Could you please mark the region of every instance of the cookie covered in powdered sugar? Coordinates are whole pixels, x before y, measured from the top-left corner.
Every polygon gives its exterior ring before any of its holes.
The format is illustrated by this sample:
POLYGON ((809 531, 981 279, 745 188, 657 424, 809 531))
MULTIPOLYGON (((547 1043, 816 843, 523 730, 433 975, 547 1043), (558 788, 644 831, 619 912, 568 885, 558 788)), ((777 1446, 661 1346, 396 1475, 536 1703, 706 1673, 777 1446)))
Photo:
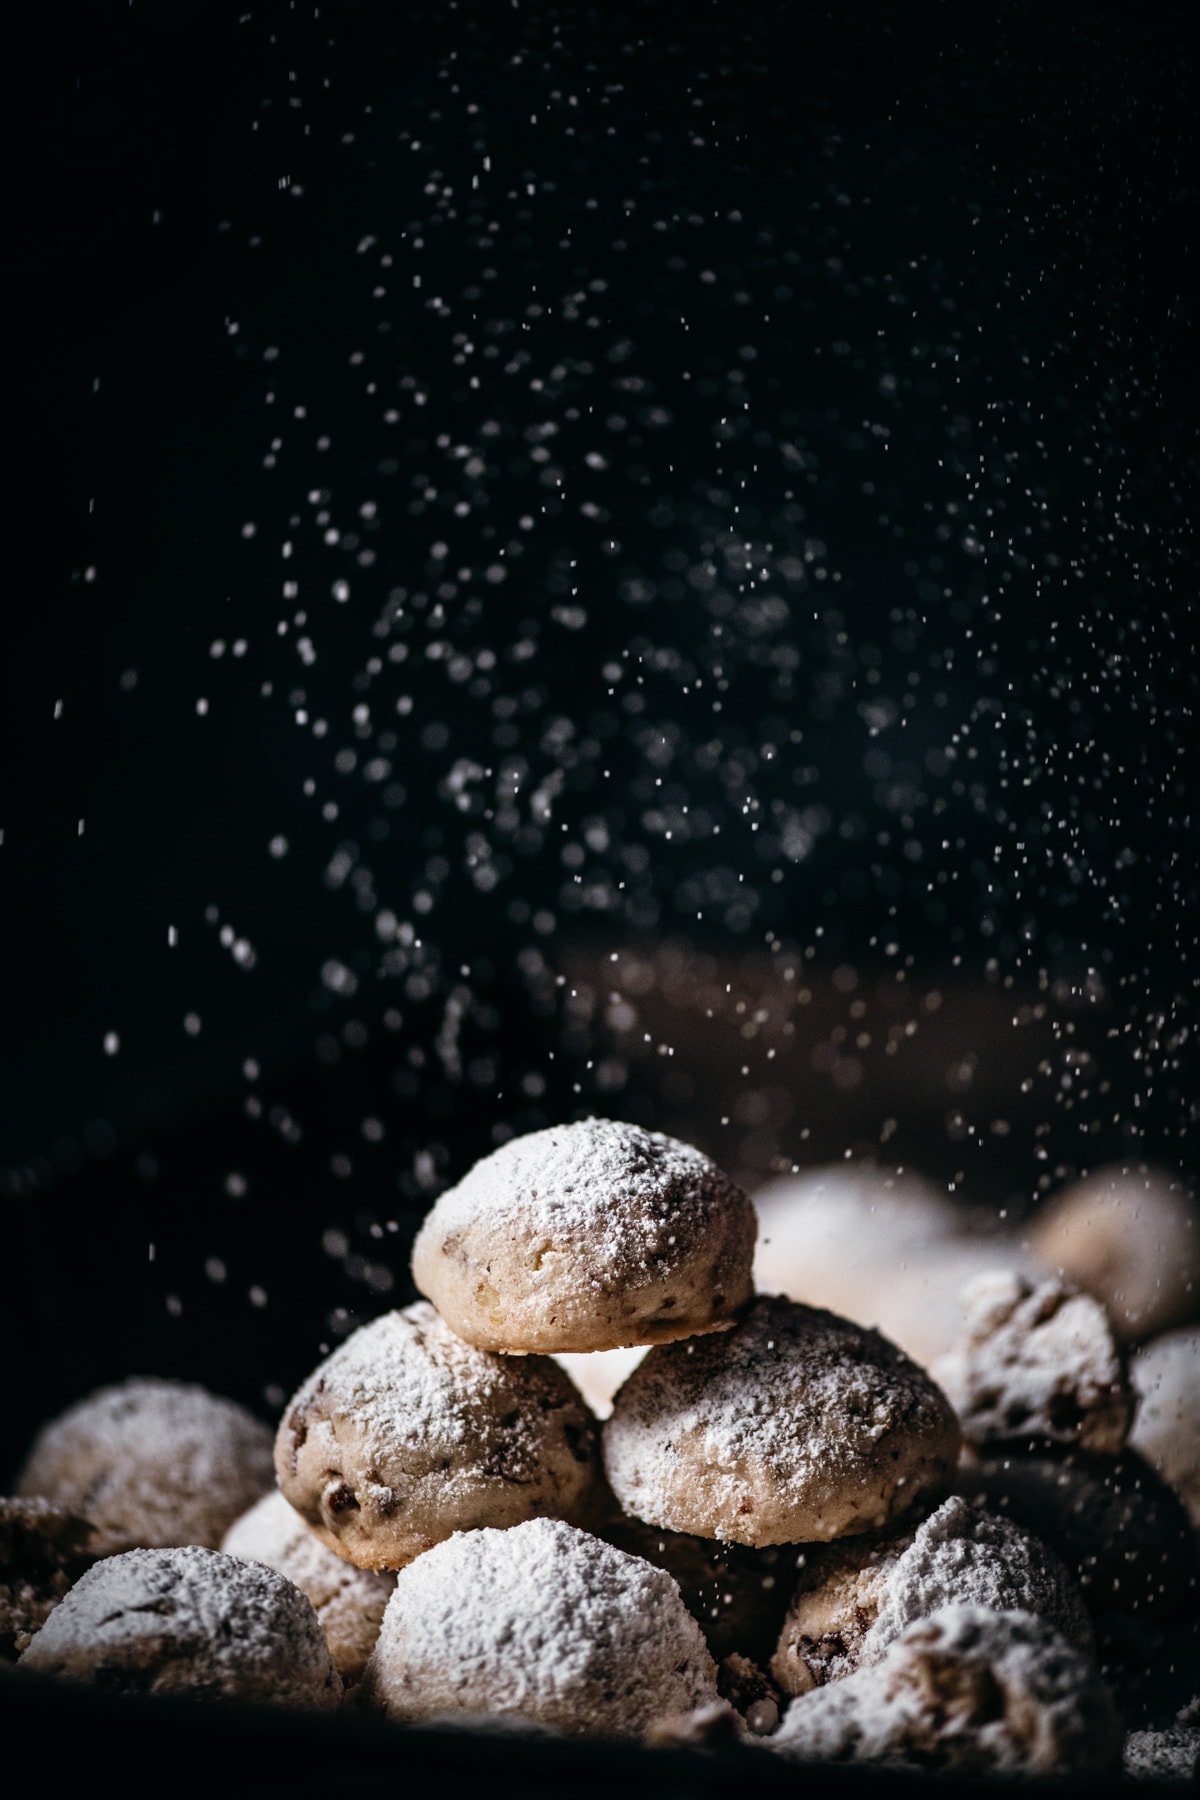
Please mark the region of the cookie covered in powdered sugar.
POLYGON ((1079 1451, 986 1456, 964 1460, 955 1480, 958 1490, 988 1509, 1013 1520, 1053 1549, 1073 1575, 1092 1615, 1120 1613, 1162 1626, 1194 1614, 1200 1592, 1196 1539, 1184 1503, 1144 1459, 1128 1448, 1117 1455, 1094 1455, 1079 1451))
POLYGON ((1168 1332, 1139 1349, 1131 1360, 1130 1375, 1138 1398, 1130 1442, 1177 1492, 1188 1509, 1194 1524, 1200 1527, 1200 1326, 1168 1332))
POLYGON ((1182 1182, 1165 1171, 1145 1166, 1114 1165, 1100 1170, 1053 1197, 1034 1219, 1029 1238, 1031 1249, 1046 1267, 1058 1270, 1101 1301, 1118 1331, 1127 1339, 1140 1340, 1193 1319, 1200 1308, 1200 1207, 1182 1182))
POLYGON ((310 1377, 287 1406, 276 1439, 276 1472, 281 1492, 328 1548, 364 1569, 398 1570, 457 1530, 515 1525, 539 1515, 574 1516, 585 1500, 597 1465, 594 1423, 566 1375, 547 1357, 497 1357, 460 1340, 425 1301, 379 1317, 353 1334, 310 1377))
POLYGON ((358 1568, 326 1547, 279 1492, 265 1495, 229 1529, 221 1547, 226 1554, 267 1564, 289 1579, 312 1602, 339 1674, 347 1683, 359 1678, 377 1639, 385 1607, 396 1583, 393 1574, 358 1568))
POLYGON ((916 1529, 808 1549, 770 1669, 783 1692, 796 1695, 878 1663, 907 1626, 952 1604, 972 1604, 998 1611, 1023 1611, 1043 1618, 1084 1655, 1094 1652, 1093 1632, 1078 1587, 1058 1557, 1037 1539, 1001 1517, 991 1515, 955 1496, 947 1500, 916 1529))
POLYGON ((1019 1611, 997 1612, 978 1606, 956 1604, 909 1626, 878 1663, 794 1699, 769 1747, 804 1759, 898 1763, 958 1772, 1103 1773, 1113 1768, 1119 1755, 1120 1731, 1112 1702, 1093 1662, 1073 1648, 1045 1621, 1019 1611))
POLYGON ((71 1586, 104 1552, 92 1524, 40 1499, 0 1498, 0 1663, 15 1660, 71 1586))
POLYGON ((957 1458, 961 1436, 951 1406, 931 1379, 885 1338, 836 1316, 777 1297, 759 1296, 736 1326, 720 1335, 652 1350, 621 1388, 601 1437, 607 1478, 623 1509, 646 1522, 671 1530, 753 1546, 822 1541, 881 1528, 945 1485, 957 1458))
POLYGON ((1193 1784, 1200 1773, 1200 1728, 1177 1725, 1131 1732, 1126 1738, 1123 1753, 1123 1773, 1136 1779, 1193 1784))
POLYGON ((338 1706, 343 1689, 313 1607, 295 1586, 273 1569, 198 1547, 130 1551, 98 1562, 72 1588, 25 1651, 18 1668, 105 1686, 108 1691, 180 1695, 195 1698, 235 1698, 323 1710, 338 1706))
POLYGON ((685 1338, 726 1325, 749 1299, 756 1222, 749 1198, 699 1151, 663 1134, 623 1122, 593 1120, 555 1127, 512 1140, 479 1162, 458 1185, 440 1197, 415 1240, 412 1264, 414 1280, 459 1336, 484 1349, 500 1352, 588 1352, 685 1338))
POLYGON ((214 1548, 234 1519, 273 1484, 272 1432, 243 1406, 195 1385, 155 1378, 134 1378, 96 1391, 47 1424, 38 1435, 16 1483, 19 1496, 43 1498, 93 1522, 106 1554, 133 1547, 160 1548, 194 1544, 214 1548))
POLYGON ((956 1408, 966 1441, 977 1446, 1006 1443, 1060 1443, 1100 1453, 1117 1453, 1127 1440, 1134 1402, 1123 1354, 1100 1303, 1058 1276, 1036 1282, 1013 1272, 984 1275, 972 1283, 963 1296, 968 1324, 963 1342, 933 1365, 932 1372, 956 1408))
POLYGON ((401 1571, 360 1690, 365 1701, 399 1720, 413 1720, 485 1713, 497 1718, 519 1718, 564 1734, 642 1735, 654 1726, 718 1703, 715 1668, 698 1625, 687 1611, 677 1586, 663 1571, 559 1520, 537 1520, 503 1531, 488 1529, 459 1533, 401 1571))

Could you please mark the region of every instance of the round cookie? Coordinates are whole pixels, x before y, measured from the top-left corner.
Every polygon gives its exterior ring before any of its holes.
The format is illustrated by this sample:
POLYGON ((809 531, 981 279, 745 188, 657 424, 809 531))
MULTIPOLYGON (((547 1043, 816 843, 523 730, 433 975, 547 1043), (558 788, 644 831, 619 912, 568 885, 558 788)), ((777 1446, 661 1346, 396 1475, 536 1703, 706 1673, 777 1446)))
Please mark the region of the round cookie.
POLYGON ((885 1339, 834 1315, 777 1297, 758 1297, 735 1328, 718 1336, 653 1350, 627 1380, 603 1429, 603 1455, 609 1483, 626 1512, 662 1528, 754 1546, 827 1540, 883 1527, 945 1484, 958 1456, 959 1430, 950 1405, 929 1377, 885 1339))
POLYGON ((1124 1613, 1155 1624, 1168 1624, 1195 1611, 1198 1587, 1196 1543, 1188 1515, 1179 1498, 1141 1457, 1128 1449, 1113 1457, 1075 1451, 963 1461, 956 1483, 960 1492, 1021 1525, 1053 1549, 1074 1576, 1091 1614, 1124 1613))
MULTIPOLYGON (((856 1319, 865 1294, 874 1290, 886 1265, 916 1247, 952 1237, 961 1230, 960 1212, 944 1194, 916 1174, 858 1163, 840 1163, 779 1177, 768 1182, 752 1196, 759 1224, 753 1275, 758 1292, 781 1293, 800 1303, 823 1307, 856 1319)), ((874 1324, 873 1318, 860 1318, 859 1323, 874 1324)))
POLYGON ((1195 1524, 1200 1528, 1200 1328, 1192 1327, 1167 1333, 1139 1349, 1132 1359, 1130 1373, 1138 1398, 1130 1442, 1183 1499, 1195 1524))
POLYGON ((101 1685, 115 1692, 183 1695, 195 1698, 234 1698, 318 1709, 337 1707, 342 1686, 311 1604, 292 1583, 272 1569, 198 1547, 130 1551, 96 1563, 67 1594, 25 1652, 18 1667, 101 1685))
POLYGON ((935 1363, 932 1371, 957 1411, 966 1441, 976 1446, 1003 1443, 1059 1443, 1110 1454, 1123 1448, 1134 1406, 1124 1360, 1101 1304, 1058 1276, 1035 1283, 1014 1272, 979 1277, 963 1295, 968 1318, 965 1341, 935 1363))
POLYGON ((1119 1754, 1120 1730, 1109 1695, 1092 1662, 1074 1649, 1045 1621, 1019 1611, 995 1611, 978 1606, 956 1604, 909 1626, 878 1663, 831 1685, 819 1687, 792 1702, 770 1747, 805 1759, 895 1762, 948 1771, 1097 1774, 1113 1769, 1119 1754))
POLYGON ((416 1239, 412 1262, 414 1281, 460 1337, 484 1349, 501 1352, 587 1352, 680 1339, 726 1325, 749 1298, 756 1222, 750 1201, 706 1156, 675 1139, 624 1122, 595 1120, 556 1127, 512 1140, 477 1164, 464 1179, 437 1201, 416 1239))
POLYGON ((1131 1732, 1125 1740, 1123 1756, 1123 1773, 1138 1779, 1194 1785, 1200 1769, 1200 1728, 1177 1725, 1131 1732))
POLYGON ((491 1355, 461 1341, 427 1303, 381 1316, 356 1332, 313 1373, 287 1406, 276 1439, 276 1472, 282 1493, 328 1548, 364 1569, 399 1569, 457 1530, 515 1525, 540 1514, 574 1515, 585 1500, 597 1466, 594 1423, 566 1375, 547 1358, 507 1358, 491 1355))
POLYGON ((0 1498, 0 1663, 15 1660, 70 1588, 102 1553, 91 1524, 41 1499, 0 1498))
POLYGON ((41 1429, 17 1481, 18 1495, 42 1498, 93 1522, 105 1554, 132 1547, 216 1546, 233 1520, 272 1485, 272 1432, 240 1404, 190 1384, 154 1378, 135 1378, 94 1392, 41 1429))
POLYGON ((485 1712, 496 1718, 521 1718, 565 1734, 641 1735, 652 1727, 716 1703, 715 1669, 697 1624, 688 1613, 676 1585, 664 1572, 558 1520, 540 1519, 503 1531, 489 1529, 459 1533, 401 1571, 362 1685, 364 1700, 397 1719, 410 1720, 485 1712))
POLYGON ((264 1496, 228 1530, 221 1548, 226 1554, 267 1564, 289 1579, 312 1602, 339 1674, 348 1683, 361 1675, 377 1637, 385 1608, 396 1583, 392 1574, 360 1569, 325 1547, 278 1491, 264 1496))
POLYGON ((1007 1520, 976 1509, 957 1496, 947 1500, 915 1530, 809 1549, 770 1670, 784 1693, 799 1694, 877 1663, 908 1625, 957 1603, 984 1606, 996 1611, 1024 1611, 1043 1618, 1083 1654, 1094 1653, 1093 1631, 1078 1589, 1059 1558, 1043 1544, 1007 1520))
POLYGON ((1116 1166, 1104 1168, 1053 1197, 1034 1220, 1029 1237, 1031 1249, 1046 1267, 1060 1271, 1102 1302, 1120 1335, 1137 1341, 1193 1319, 1200 1305, 1200 1209, 1181 1181, 1156 1168, 1116 1166))

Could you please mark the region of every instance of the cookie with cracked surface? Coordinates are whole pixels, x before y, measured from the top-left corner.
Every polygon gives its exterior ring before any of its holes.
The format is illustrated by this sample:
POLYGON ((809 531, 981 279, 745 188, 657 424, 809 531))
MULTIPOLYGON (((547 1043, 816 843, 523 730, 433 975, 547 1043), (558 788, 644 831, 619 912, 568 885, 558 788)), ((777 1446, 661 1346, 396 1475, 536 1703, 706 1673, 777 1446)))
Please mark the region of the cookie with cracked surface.
POLYGON ((876 1663, 909 1625, 952 1604, 976 1604, 998 1611, 1019 1610, 1044 1618, 1083 1654, 1093 1654, 1093 1632, 1078 1587, 1057 1555, 1013 1523, 951 1496, 916 1529, 809 1548, 770 1668, 782 1690, 795 1696, 876 1663))
POLYGON ((461 1338, 495 1352, 589 1352, 682 1339, 729 1324, 749 1299, 756 1220, 749 1198, 701 1152, 668 1136, 620 1121, 592 1120, 555 1127, 512 1140, 479 1162, 456 1187, 440 1196, 414 1242, 413 1280, 461 1338))
POLYGON ((714 1663, 674 1581, 661 1570, 561 1521, 543 1518, 503 1531, 488 1529, 459 1533, 401 1571, 362 1684, 364 1702, 401 1721, 485 1713, 495 1718, 520 1718, 563 1734, 642 1736, 664 1720, 685 1718, 698 1708, 719 1706, 714 1663))
POLYGON ((381 1316, 353 1334, 310 1377, 285 1409, 276 1440, 276 1472, 283 1495, 329 1549, 364 1569, 397 1570, 458 1530, 512 1525, 540 1515, 574 1516, 585 1502, 596 1468, 595 1425, 567 1376, 549 1358, 495 1356, 461 1341, 427 1302, 381 1316))
POLYGON ((18 1667, 102 1686, 116 1692, 182 1695, 191 1698, 235 1698, 323 1710, 338 1706, 343 1690, 311 1602, 274 1569, 198 1547, 129 1551, 96 1563, 69 1591, 25 1652, 18 1667))
POLYGON ((93 1525, 41 1499, 0 1498, 0 1661, 15 1661, 71 1586, 103 1553, 93 1525))
POLYGON ((890 1647, 881 1662, 794 1699, 769 1746, 783 1753, 814 1760, 892 1762, 959 1772, 1102 1773, 1116 1766, 1121 1733, 1110 1697, 1092 1661, 1070 1646, 1048 1623, 1025 1613, 957 1604, 913 1624, 890 1647))
POLYGON ((326 1547, 278 1491, 265 1496, 229 1528, 221 1547, 226 1554, 264 1563, 288 1578, 312 1602, 340 1676, 348 1683, 359 1679, 376 1641, 384 1610, 396 1582, 390 1573, 360 1569, 326 1547))
POLYGON ((932 1371, 955 1407, 967 1441, 973 1445, 1058 1443, 1100 1453, 1117 1453, 1126 1442, 1134 1407, 1124 1356, 1100 1303, 1059 1276, 1035 1282, 1014 1272, 985 1275, 973 1282, 963 1295, 968 1324, 963 1342, 934 1364, 932 1371))
POLYGON ((95 1391, 42 1428, 17 1479, 18 1496, 41 1497, 93 1523, 106 1555, 129 1548, 159 1548, 196 1544, 215 1549, 231 1522, 272 1485, 272 1433, 268 1427, 238 1403, 191 1384, 154 1378, 135 1378, 95 1391))
POLYGON ((909 1358, 879 1335, 835 1315, 775 1297, 759 1296, 736 1326, 724 1334, 652 1350, 620 1389, 601 1438, 608 1481, 626 1513, 665 1529, 754 1546, 823 1541, 884 1527, 945 1486, 956 1462, 961 1437, 953 1411, 941 1391, 909 1358))

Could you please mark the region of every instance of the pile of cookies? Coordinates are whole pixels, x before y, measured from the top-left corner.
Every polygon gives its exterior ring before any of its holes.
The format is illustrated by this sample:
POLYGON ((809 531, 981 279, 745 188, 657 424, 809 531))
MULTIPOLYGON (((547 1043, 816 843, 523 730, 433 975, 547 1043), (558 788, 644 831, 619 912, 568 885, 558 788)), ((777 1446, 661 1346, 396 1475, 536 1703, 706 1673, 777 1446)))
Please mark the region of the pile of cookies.
MULTIPOLYGON (((962 1769, 1097 1771, 1119 1760, 1121 1729, 1094 1654, 1095 1568, 1014 1497, 1011 1466, 1121 1464, 1134 1400, 1104 1309, 1061 1278, 1039 1286, 1018 1270, 987 1277, 969 1302, 969 1328, 933 1376, 878 1332, 815 1306, 753 1291, 757 1220, 751 1201, 696 1149, 629 1124, 591 1120, 518 1138, 483 1160, 431 1210, 412 1252, 419 1302, 360 1328, 317 1368, 287 1406, 275 1437, 233 1403, 169 1382, 133 1381, 91 1397, 42 1431, 10 1501, 0 1502, 0 1634, 26 1667, 137 1690, 244 1695, 321 1708, 352 1698, 399 1721, 492 1720, 544 1731, 704 1743, 725 1738, 802 1758, 869 1759, 962 1769), (565 1370, 640 1352, 601 1427, 565 1370)), ((1194 1570, 1194 1543, 1181 1505, 1169 1494, 1170 1580, 1194 1570)), ((1143 1569, 1151 1612, 1169 1587, 1161 1518, 1143 1569)))

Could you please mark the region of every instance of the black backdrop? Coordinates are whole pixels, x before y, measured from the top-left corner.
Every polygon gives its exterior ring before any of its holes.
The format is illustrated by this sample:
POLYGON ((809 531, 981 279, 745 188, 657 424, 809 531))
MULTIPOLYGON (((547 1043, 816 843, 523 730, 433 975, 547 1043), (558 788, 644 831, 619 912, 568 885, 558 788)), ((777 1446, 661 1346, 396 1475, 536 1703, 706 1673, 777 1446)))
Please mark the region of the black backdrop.
MULTIPOLYGON (((16 1358, 8 1371, 12 1458, 47 1407, 136 1368, 192 1374, 261 1406, 275 1404, 336 1330, 406 1291, 403 1246, 428 1198, 506 1130, 598 1109, 686 1126, 687 1100, 664 1101, 660 1058, 612 1057, 603 1020, 575 1021, 554 972, 604 969, 612 946, 685 944, 722 972, 756 956, 865 991, 906 962, 913 987, 957 993, 968 1044, 974 994, 1051 1008, 1027 1074, 1039 1087, 1021 1151, 989 1138, 979 1192, 1032 1201, 1044 1183, 1113 1155, 1149 1156, 1195 1174, 1192 554, 1187 539, 1193 130, 1181 10, 740 5, 263 6, 47 5, 8 21, 15 214, 4 241, 22 324, 7 337, 15 461, 3 657, 4 1077, 0 1164, 16 1358)), ((771 1141, 786 1160, 843 1143, 825 1087, 771 1141)), ((923 1165, 954 1174, 939 1102, 923 1165)), ((715 1055, 734 1091, 744 1048, 734 1023, 715 1055)), ((720 1153, 721 1127, 706 1112, 693 1133, 720 1153)))

